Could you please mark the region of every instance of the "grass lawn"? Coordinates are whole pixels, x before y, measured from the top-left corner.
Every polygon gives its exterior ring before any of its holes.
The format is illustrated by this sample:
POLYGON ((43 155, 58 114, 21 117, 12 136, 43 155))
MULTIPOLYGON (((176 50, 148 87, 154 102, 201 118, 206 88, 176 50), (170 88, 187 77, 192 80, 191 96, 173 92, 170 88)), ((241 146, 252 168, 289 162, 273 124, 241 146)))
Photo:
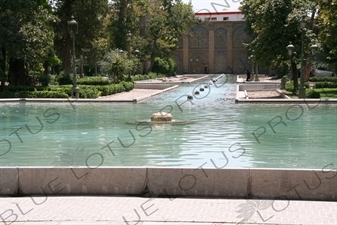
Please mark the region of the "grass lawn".
POLYGON ((317 92, 319 92, 322 99, 326 99, 328 98, 333 99, 331 98, 337 99, 337 88, 315 88, 314 90, 317 92))
MULTIPOLYGON (((313 90, 320 93, 321 99, 337 99, 337 88, 316 88, 313 90)), ((285 94, 292 99, 298 99, 298 95, 297 95, 292 92, 287 91, 283 90, 284 95, 285 94)))

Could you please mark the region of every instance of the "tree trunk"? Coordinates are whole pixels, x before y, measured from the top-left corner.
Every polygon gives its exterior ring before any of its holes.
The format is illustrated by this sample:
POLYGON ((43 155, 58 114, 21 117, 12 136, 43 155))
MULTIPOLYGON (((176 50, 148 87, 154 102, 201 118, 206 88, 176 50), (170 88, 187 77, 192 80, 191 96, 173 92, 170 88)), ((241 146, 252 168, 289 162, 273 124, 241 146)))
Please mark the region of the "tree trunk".
POLYGON ((298 79, 297 66, 296 64, 292 59, 291 64, 291 68, 292 78, 294 86, 294 91, 297 91, 298 89, 298 79))
POLYGON ((71 55, 72 43, 72 39, 70 36, 68 23, 68 19, 69 21, 73 15, 73 5, 74 1, 72 0, 65 0, 62 7, 63 12, 61 18, 62 18, 66 19, 62 22, 62 26, 65 32, 65 45, 63 50, 66 52, 64 52, 63 65, 64 75, 69 77, 72 70, 71 69, 71 55))
POLYGON ((0 60, 1 58, 0 63, 0 75, 1 81, 0 79, 1 85, 1 91, 4 91, 5 90, 6 74, 6 52, 4 47, 2 47, 1 50, 2 57, 1 55, 0 60))
POLYGON ((156 55, 157 43, 157 39, 155 39, 153 43, 153 45, 150 61, 150 67, 148 71, 152 71, 153 63, 154 65, 154 60, 156 55))
POLYGON ((71 40, 70 35, 66 35, 65 46, 65 52, 64 63, 63 61, 64 65, 64 73, 66 76, 70 76, 71 66, 71 56, 70 52, 71 48, 71 40))
POLYGON ((44 76, 48 76, 49 72, 49 62, 47 61, 46 60, 43 64, 44 71, 43 74, 44 76))
POLYGON ((24 61, 25 60, 21 59, 10 58, 9 65, 9 73, 8 75, 10 79, 10 85, 27 85, 28 77, 28 75, 24 65, 24 61))

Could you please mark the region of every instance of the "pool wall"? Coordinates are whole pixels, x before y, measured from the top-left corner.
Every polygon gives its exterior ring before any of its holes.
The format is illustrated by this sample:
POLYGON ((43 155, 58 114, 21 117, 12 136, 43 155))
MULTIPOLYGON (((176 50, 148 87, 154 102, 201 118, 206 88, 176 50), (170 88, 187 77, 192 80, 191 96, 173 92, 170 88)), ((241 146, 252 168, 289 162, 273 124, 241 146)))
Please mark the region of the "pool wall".
POLYGON ((229 198, 255 198, 301 200, 314 200, 337 201, 337 171, 327 169, 323 170, 289 169, 218 169, 200 168, 196 169, 188 168, 163 168, 121 167, 104 167, 96 168, 78 167, 74 168, 64 167, 53 168, 49 167, 1 167, 0 172, 0 196, 50 195, 130 195, 141 196, 148 192, 156 196, 192 197, 229 198))

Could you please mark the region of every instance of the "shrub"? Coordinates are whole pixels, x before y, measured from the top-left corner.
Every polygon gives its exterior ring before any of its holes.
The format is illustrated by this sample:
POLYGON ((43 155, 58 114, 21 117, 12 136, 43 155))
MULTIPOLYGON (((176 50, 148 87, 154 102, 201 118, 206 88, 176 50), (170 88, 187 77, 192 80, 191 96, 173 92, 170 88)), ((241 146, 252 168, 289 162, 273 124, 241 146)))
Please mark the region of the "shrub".
POLYGON ((0 92, 0 97, 3 98, 68 98, 68 96, 65 92, 53 91, 49 91, 46 90, 42 91, 23 91, 9 92, 11 91, 0 92))
POLYGON ((124 87, 123 84, 119 83, 120 84, 115 84, 115 87, 116 93, 119 93, 124 91, 124 87))
POLYGON ((285 90, 290 92, 294 92, 294 86, 292 81, 288 81, 287 83, 286 81, 285 90))
POLYGON ((168 69, 167 74, 168 76, 172 76, 176 75, 177 65, 175 61, 171 58, 169 58, 168 61, 169 67, 169 71, 168 69))
POLYGON ((177 66, 175 62, 172 58, 163 59, 158 57, 157 56, 154 60, 154 62, 153 66, 152 71, 157 73, 158 74, 164 74, 168 76, 176 75, 175 74, 175 72, 177 68, 177 66))
POLYGON ((151 79, 151 77, 147 75, 136 75, 132 77, 133 82, 134 81, 137 81, 151 79))
POLYGON ((84 85, 107 85, 111 83, 111 81, 100 76, 96 76, 92 77, 86 77, 80 78, 77 80, 77 84, 84 85))
POLYGON ((53 91, 36 91, 32 92, 28 92, 27 95, 28 98, 68 98, 69 96, 65 92, 53 91))
POLYGON ((337 83, 337 77, 310 77, 309 80, 311 82, 332 82, 337 83))
POLYGON ((337 88, 337 83, 333 82, 319 82, 315 84, 314 87, 315 88, 337 88))
POLYGON ((125 91, 129 91, 133 89, 134 87, 134 83, 132 82, 127 82, 123 81, 122 83, 125 91))
MULTIPOLYGON (((288 81, 287 83, 286 81, 285 90, 291 92, 292 92, 296 91, 294 89, 293 81, 288 81)), ((305 82, 304 85, 307 89, 310 87, 309 83, 307 82, 305 82)), ((300 84, 299 85, 300 87, 300 84)))
POLYGON ((320 93, 315 91, 316 90, 310 89, 306 91, 306 97, 309 98, 320 98, 320 93))
POLYGON ((101 93, 96 87, 88 86, 79 86, 80 88, 80 98, 90 98, 94 99, 99 97, 100 95, 101 97, 101 93))
POLYGON ((42 86, 48 86, 51 80, 51 76, 50 75, 46 75, 42 74, 38 76, 38 79, 42 86))
POLYGON ((56 79, 56 80, 59 84, 60 85, 65 85, 72 84, 72 80, 70 76, 61 75, 63 76, 58 76, 56 79))

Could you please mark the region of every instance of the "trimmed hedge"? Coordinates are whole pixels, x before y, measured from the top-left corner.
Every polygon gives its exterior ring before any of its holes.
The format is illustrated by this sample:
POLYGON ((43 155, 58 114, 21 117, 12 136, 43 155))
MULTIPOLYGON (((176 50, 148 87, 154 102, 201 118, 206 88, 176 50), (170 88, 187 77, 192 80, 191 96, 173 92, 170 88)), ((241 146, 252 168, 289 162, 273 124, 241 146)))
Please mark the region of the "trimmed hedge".
MULTIPOLYGON (((294 88, 293 81, 288 81, 285 86, 285 90, 290 92, 294 92, 294 88)), ((304 85, 306 88, 309 88, 310 86, 308 82, 305 82, 304 85)), ((301 85, 299 84, 298 84, 299 86, 301 85)))
POLYGON ((315 88, 337 88, 337 83, 335 82, 319 82, 315 84, 314 87, 315 88))
MULTIPOLYGON (((61 86, 38 87, 22 86, 8 86, 5 92, 0 92, 0 98, 68 98, 72 95, 71 90, 72 92, 72 85, 65 85, 61 86)), ((131 90, 134 88, 134 82, 129 82, 124 81, 118 84, 103 85, 101 86, 95 85, 79 85, 80 91, 80 98, 97 98, 101 96, 104 96, 131 90)))
POLYGON ((306 97, 309 98, 320 98, 320 93, 315 91, 316 90, 310 89, 306 91, 306 97))
POLYGON ((97 97, 101 96, 101 92, 95 87, 89 86, 85 86, 81 85, 80 87, 79 85, 80 91, 80 93, 79 97, 82 98, 92 98, 90 99, 99 98, 97 97))
POLYGON ((80 78, 77 80, 77 84, 80 85, 108 85, 112 83, 113 82, 100 76, 96 76, 94 77, 86 77, 80 78))
POLYGON ((311 82, 332 82, 337 83, 337 77, 310 77, 309 80, 311 82))
POLYGON ((158 76, 154 73, 150 73, 147 75, 140 75, 140 74, 132 76, 132 80, 135 81, 145 80, 152 79, 156 79, 157 77, 163 77, 163 75, 160 75, 158 76))
POLYGON ((64 92, 50 91, 34 91, 32 92, 26 91, 12 92, 6 91, 4 92, 0 92, 0 98, 66 98, 70 97, 64 92))
POLYGON ((72 84, 72 80, 70 76, 61 75, 61 76, 56 77, 56 81, 60 84, 58 85, 65 85, 72 84))

